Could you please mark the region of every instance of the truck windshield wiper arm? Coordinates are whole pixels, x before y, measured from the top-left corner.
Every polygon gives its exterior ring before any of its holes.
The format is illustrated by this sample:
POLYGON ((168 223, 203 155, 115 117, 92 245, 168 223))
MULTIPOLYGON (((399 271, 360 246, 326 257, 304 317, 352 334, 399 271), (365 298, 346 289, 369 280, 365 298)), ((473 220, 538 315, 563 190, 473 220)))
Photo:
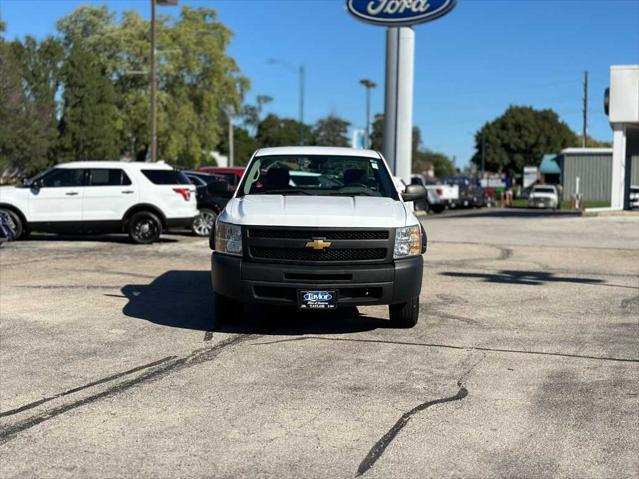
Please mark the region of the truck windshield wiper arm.
POLYGON ((296 194, 301 194, 313 196, 313 194, 309 192, 299 189, 287 189, 283 188, 281 189, 273 189, 264 191, 262 194, 279 194, 283 195, 296 194))

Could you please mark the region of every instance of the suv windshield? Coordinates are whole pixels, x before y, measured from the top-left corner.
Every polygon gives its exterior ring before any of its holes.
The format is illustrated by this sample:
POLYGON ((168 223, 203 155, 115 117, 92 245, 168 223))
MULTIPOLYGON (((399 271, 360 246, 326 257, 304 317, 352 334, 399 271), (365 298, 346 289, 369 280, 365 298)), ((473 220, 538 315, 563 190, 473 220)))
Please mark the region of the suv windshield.
POLYGON ((248 168, 238 192, 238 196, 265 194, 333 196, 371 196, 398 199, 397 192, 382 160, 367 157, 312 155, 268 156, 256 157, 248 168))
POLYGON ((534 187, 533 192, 536 193, 555 193, 555 191, 553 187, 534 187))

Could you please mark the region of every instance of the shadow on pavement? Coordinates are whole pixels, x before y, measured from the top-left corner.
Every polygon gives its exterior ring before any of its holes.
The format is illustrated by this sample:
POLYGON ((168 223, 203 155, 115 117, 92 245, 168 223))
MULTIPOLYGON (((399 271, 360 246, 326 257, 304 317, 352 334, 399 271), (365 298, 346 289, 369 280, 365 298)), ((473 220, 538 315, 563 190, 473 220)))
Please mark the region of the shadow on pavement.
POLYGON ((539 209, 509 208, 502 208, 498 209, 464 210, 450 210, 444 213, 437 215, 430 215, 426 217, 430 219, 473 218, 477 218, 481 217, 490 218, 530 218, 553 217, 579 217, 582 213, 575 211, 561 210, 555 211, 551 210, 539 209))
POLYGON ((529 285, 543 285, 553 282, 563 282, 583 284, 599 284, 605 282, 599 279, 556 276, 552 273, 536 271, 503 270, 496 273, 478 273, 456 272, 444 272, 438 273, 444 276, 466 278, 476 278, 488 282, 504 284, 529 285))
POLYGON ((145 320, 163 326, 196 330, 233 333, 278 335, 329 334, 341 334, 368 331, 378 328, 388 327, 388 320, 360 315, 357 308, 346 308, 328 312, 300 312, 293 308, 267 307, 263 305, 246 307, 243 318, 214 318, 214 300, 208 271, 168 271, 155 278, 149 285, 127 285, 122 288, 122 293, 128 300, 122 312, 129 317, 145 320))

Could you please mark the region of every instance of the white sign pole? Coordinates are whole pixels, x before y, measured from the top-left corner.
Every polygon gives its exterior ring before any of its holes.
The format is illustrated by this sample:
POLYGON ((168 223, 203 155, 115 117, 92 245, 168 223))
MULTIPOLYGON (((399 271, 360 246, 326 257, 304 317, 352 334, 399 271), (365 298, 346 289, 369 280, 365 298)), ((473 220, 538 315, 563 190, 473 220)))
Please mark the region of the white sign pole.
POLYGON ((383 152, 393 174, 403 179, 409 185, 412 169, 412 127, 414 52, 414 30, 410 27, 391 27, 387 29, 386 46, 385 110, 384 117, 384 145, 383 152))

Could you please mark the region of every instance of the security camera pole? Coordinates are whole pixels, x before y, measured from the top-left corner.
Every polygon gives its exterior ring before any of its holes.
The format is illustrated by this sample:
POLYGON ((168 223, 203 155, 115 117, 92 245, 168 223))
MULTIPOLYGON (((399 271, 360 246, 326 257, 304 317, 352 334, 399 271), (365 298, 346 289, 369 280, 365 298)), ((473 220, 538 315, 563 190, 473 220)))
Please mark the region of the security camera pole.
POLYGON ((176 6, 178 0, 151 0, 151 78, 150 82, 151 124, 151 162, 157 162, 157 59, 156 36, 156 6, 176 6))
POLYGON ((366 116, 365 131, 366 129, 364 147, 369 148, 371 147, 370 130, 370 90, 376 87, 375 83, 367 79, 363 79, 359 82, 366 88, 366 116))

